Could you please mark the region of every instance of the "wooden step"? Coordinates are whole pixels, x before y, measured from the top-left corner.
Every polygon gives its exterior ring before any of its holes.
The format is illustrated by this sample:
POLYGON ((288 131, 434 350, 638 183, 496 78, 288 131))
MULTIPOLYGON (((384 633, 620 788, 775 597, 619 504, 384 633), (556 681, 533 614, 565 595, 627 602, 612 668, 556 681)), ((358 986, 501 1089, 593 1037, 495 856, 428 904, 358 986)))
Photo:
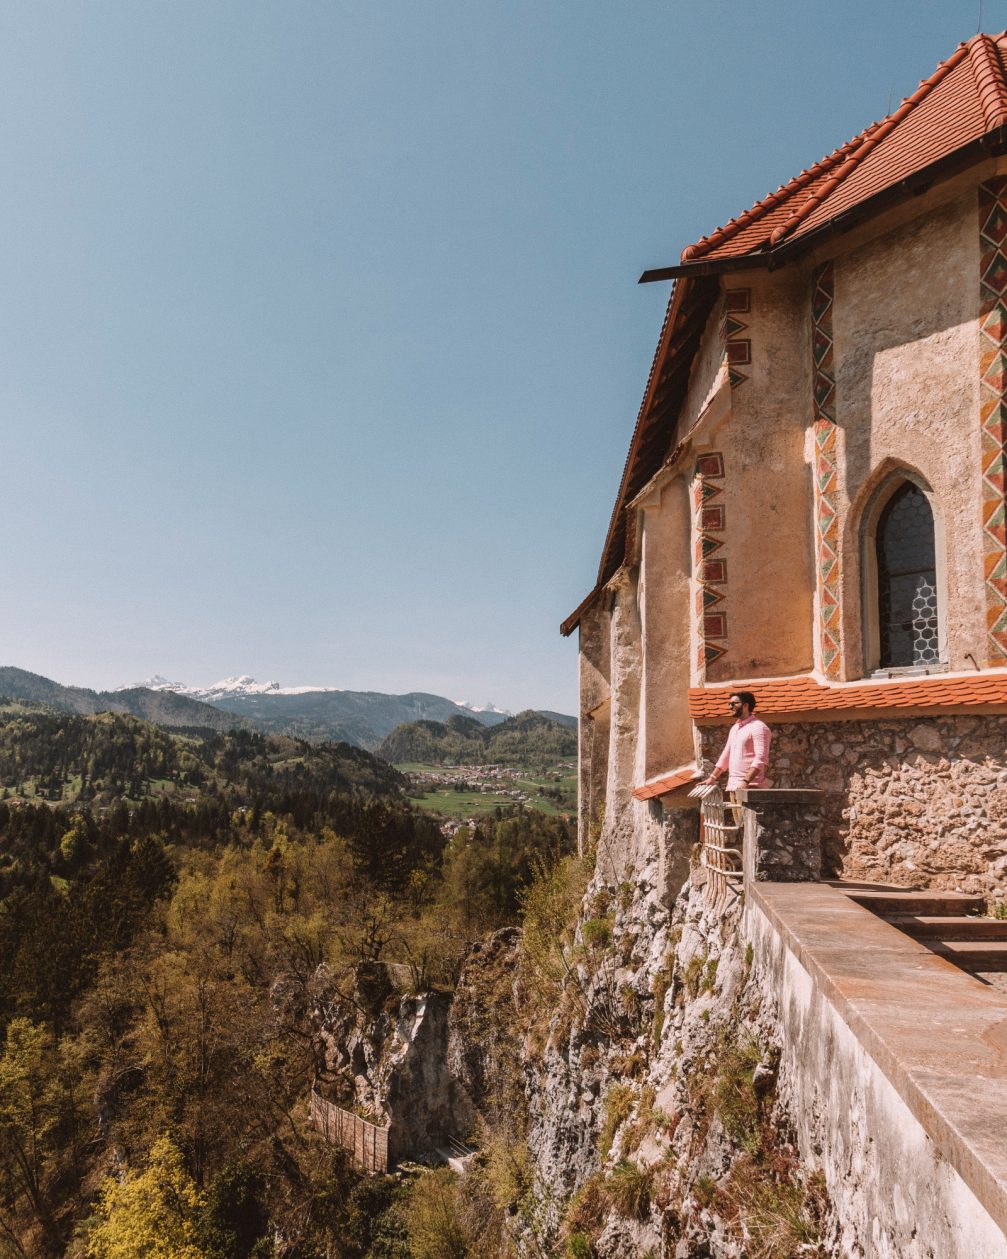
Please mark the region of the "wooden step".
POLYGON ((965 969, 971 971, 1000 972, 1007 971, 1007 941, 942 941, 928 943, 932 951, 965 969))
POLYGON ((937 938, 947 940, 1007 940, 1007 920, 976 916, 963 917, 935 915, 886 914, 886 920, 913 937, 923 939, 937 938))
POLYGON ((926 891, 880 891, 854 890, 848 894, 855 902, 884 916, 891 914, 934 916, 960 916, 973 912, 983 912, 986 907, 983 897, 954 892, 930 890, 926 891))

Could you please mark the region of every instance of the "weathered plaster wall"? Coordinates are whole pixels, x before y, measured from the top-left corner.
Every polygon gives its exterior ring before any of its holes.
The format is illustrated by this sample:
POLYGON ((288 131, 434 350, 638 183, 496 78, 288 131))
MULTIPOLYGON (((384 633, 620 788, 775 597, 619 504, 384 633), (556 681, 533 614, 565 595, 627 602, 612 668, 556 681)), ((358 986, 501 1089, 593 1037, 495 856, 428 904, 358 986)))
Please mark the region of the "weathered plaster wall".
POLYGON ((691 678, 691 611, 690 550, 691 511, 687 481, 681 476, 665 484, 643 512, 641 578, 643 664, 641 707, 642 781, 692 760, 693 750, 691 723, 681 697, 687 693, 691 678))
POLYGON ((814 576, 811 536, 812 482, 804 451, 810 412, 810 344, 807 278, 796 270, 744 276, 751 289, 751 312, 745 316, 751 341, 751 362, 741 369, 748 378, 732 390, 730 420, 716 437, 725 460, 728 652, 707 670, 708 680, 795 673, 812 667, 814 576))
POLYGON ((835 1238, 828 1253, 905 1259, 998 1259, 1007 1256, 1007 1239, 962 1178, 943 1157, 903 1099, 760 910, 751 903, 746 907, 745 928, 757 958, 755 979, 779 1016, 778 1043, 781 1049, 777 1090, 778 1104, 793 1124, 802 1158, 823 1168, 833 1213, 835 1238))
POLYGON ((718 304, 711 315, 701 339, 699 348, 690 370, 689 382, 677 425, 676 440, 680 441, 691 431, 705 411, 720 411, 715 399, 726 385, 727 371, 724 361, 724 348, 722 331, 723 311, 722 306, 718 304))
POLYGON ((579 694, 580 700, 578 756, 578 838, 581 852, 591 837, 592 827, 596 826, 603 812, 607 777, 610 733, 610 618, 602 602, 598 602, 583 615, 579 628, 579 694))
POLYGON ((843 595, 847 677, 863 673, 860 512, 885 472, 904 465, 921 474, 939 500, 946 556, 947 619, 951 668, 968 668, 967 652, 984 659, 985 632, 980 524, 978 318, 979 235, 976 191, 973 187, 952 202, 836 258, 833 326, 835 341, 836 409, 839 431, 839 505, 843 528, 843 595))
POLYGON ((640 717, 642 666, 640 609, 638 570, 623 569, 609 588, 613 600, 610 618, 610 655, 611 699, 604 820, 598 844, 597 867, 618 883, 627 871, 647 863, 648 855, 661 849, 659 813, 650 804, 637 801, 631 792, 641 779, 643 751, 640 736, 640 717))
MULTIPOLYGON (((822 723, 773 723, 772 777, 775 787, 812 787, 824 789, 824 875, 966 891, 997 899, 1007 898, 1007 716, 983 715, 822 723)), ((726 728, 703 728, 701 735, 705 756, 716 756, 724 742, 726 728)))

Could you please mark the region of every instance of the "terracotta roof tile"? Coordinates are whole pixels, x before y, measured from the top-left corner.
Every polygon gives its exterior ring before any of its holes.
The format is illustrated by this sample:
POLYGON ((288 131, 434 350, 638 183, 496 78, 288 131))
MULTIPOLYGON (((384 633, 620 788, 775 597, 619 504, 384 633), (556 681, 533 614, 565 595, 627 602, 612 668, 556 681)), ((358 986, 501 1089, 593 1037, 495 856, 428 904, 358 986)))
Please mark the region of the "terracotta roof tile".
POLYGON ((958 47, 890 116, 869 126, 865 131, 730 222, 683 251, 682 261, 734 257, 762 250, 809 232, 997 127, 1007 124, 1007 32, 997 36, 979 35, 958 47))
POLYGON ((853 684, 825 685, 809 675, 755 682, 738 682, 728 686, 693 688, 689 691, 689 713, 695 721, 731 720, 726 708, 726 697, 738 689, 750 689, 757 695, 759 716, 783 719, 792 714, 848 713, 855 718, 859 713, 894 708, 935 709, 994 705, 1007 709, 1007 675, 1006 674, 926 676, 898 681, 879 680, 853 684))
POLYGON ((633 796, 640 800, 647 800, 688 785, 702 776, 693 762, 686 767, 650 781, 633 790, 633 796))

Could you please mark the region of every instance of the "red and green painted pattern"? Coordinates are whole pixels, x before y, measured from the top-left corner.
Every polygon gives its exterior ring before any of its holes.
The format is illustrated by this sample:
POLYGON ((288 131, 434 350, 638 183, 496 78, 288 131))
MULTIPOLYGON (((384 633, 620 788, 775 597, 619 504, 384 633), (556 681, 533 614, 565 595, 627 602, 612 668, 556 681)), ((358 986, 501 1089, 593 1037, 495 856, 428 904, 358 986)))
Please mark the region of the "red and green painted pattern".
POLYGON ((835 379, 832 316, 834 301, 834 267, 829 261, 815 272, 812 300, 812 344, 814 368, 815 503, 819 649, 822 672, 831 680, 840 680, 842 665, 842 627, 840 529, 837 495, 838 482, 837 455, 838 434, 835 413, 835 379))
POLYGON ((980 297, 980 403, 982 494, 981 514, 987 625, 987 664, 1002 667, 1007 660, 1007 519, 1005 515, 1005 446, 1007 442, 1007 248, 1007 178, 998 178, 981 185, 979 195, 981 258, 980 297))

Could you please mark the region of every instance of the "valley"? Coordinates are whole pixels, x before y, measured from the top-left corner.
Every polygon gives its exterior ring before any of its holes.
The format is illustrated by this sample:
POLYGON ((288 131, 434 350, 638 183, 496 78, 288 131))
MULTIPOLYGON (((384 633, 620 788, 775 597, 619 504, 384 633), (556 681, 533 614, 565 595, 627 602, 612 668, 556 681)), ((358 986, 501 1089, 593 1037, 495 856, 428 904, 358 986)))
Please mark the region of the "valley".
POLYGON ((576 811, 576 760, 564 759, 544 767, 524 768, 494 764, 486 765, 439 765, 409 762, 394 766, 409 779, 408 796, 417 806, 454 821, 477 821, 480 816, 502 809, 518 805, 550 815, 573 818, 576 811))

